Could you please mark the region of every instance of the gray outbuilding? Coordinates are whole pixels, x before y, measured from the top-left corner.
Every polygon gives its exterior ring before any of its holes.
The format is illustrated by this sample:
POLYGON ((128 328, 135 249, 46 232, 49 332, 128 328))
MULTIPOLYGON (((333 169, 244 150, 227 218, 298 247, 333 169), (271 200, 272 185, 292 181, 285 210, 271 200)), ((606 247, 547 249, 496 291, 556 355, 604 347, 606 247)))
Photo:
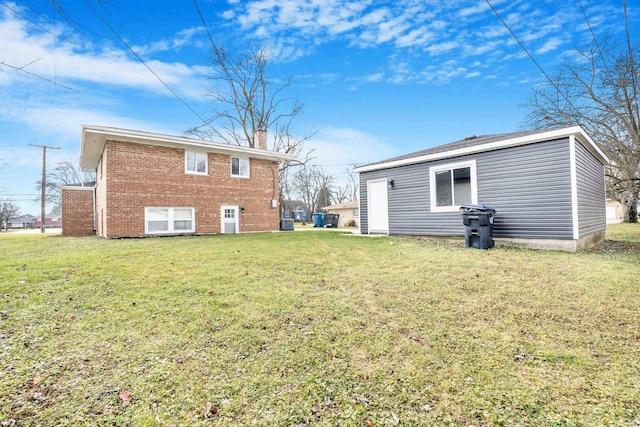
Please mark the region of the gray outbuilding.
POLYGON ((592 246, 605 238, 606 217, 604 168, 610 161, 580 126, 559 129, 530 131, 467 138, 463 140, 358 167, 360 187, 360 231, 364 234, 439 236, 465 236, 459 209, 462 204, 479 204, 489 206, 497 211, 493 230, 494 240, 536 248, 574 251, 592 246))

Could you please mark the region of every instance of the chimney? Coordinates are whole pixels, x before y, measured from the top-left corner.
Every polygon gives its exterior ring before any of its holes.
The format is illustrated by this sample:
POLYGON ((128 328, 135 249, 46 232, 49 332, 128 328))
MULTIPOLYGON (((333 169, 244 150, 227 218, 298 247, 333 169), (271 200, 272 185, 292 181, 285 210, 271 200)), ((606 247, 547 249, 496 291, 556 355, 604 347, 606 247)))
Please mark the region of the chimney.
POLYGON ((267 150, 267 131, 263 129, 259 129, 254 132, 254 148, 258 148, 260 149, 267 150))

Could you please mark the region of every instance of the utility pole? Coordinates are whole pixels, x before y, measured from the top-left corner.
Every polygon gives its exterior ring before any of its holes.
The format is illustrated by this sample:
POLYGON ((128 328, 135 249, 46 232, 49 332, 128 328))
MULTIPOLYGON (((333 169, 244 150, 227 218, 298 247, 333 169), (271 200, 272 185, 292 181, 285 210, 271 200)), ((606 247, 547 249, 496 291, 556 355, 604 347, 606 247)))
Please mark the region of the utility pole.
POLYGON ((28 144, 29 146, 38 147, 43 149, 42 171, 41 188, 41 233, 45 233, 45 225, 46 217, 45 219, 46 202, 45 197, 46 199, 46 156, 47 148, 60 150, 62 148, 58 147, 48 146, 44 145, 28 144))

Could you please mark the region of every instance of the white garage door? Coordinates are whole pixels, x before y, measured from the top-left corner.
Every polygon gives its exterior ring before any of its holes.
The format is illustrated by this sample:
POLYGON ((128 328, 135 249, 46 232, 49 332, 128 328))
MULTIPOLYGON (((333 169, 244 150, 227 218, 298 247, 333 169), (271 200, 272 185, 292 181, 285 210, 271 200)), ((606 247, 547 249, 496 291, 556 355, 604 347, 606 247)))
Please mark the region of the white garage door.
POLYGON ((388 206, 387 183, 387 179, 382 180, 368 181, 367 184, 369 233, 381 233, 388 234, 389 230, 388 223, 388 206))

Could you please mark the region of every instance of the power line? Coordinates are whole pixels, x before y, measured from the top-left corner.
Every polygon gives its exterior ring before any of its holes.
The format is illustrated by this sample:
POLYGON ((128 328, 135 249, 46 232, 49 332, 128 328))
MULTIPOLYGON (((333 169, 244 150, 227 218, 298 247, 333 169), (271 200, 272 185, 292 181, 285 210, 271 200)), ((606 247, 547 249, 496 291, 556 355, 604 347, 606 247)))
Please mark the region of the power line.
POLYGON ((83 0, 85 4, 94 14, 120 41, 151 73, 155 76, 157 80, 161 82, 173 95, 177 99, 189 110, 204 123, 207 124, 208 122, 179 96, 143 59, 137 54, 115 30, 90 4, 87 0, 83 0))
MULTIPOLYGON (((5 62, 4 60, 0 61, 0 65, 3 65, 7 67, 15 70, 20 71, 26 74, 40 79, 57 86, 73 91, 78 91, 70 87, 59 83, 58 82, 42 76, 38 74, 27 71, 25 68, 30 65, 42 59, 43 58, 41 58, 34 60, 27 64, 20 67, 14 66, 5 62)), ((32 24, 41 29, 47 33, 53 35, 54 37, 70 43, 75 43, 68 39, 61 37, 50 31, 46 28, 30 19, 30 18, 3 2, 0 2, 0 5, 4 6, 15 14, 21 17, 32 24)), ((35 10, 28 5, 26 5, 30 8, 35 11, 35 10)))
MULTIPOLYGON (((78 92, 78 90, 72 88, 47 78, 31 72, 27 71, 22 67, 18 67, 8 64, 4 61, 0 61, 0 65, 3 65, 10 68, 20 71, 29 75, 43 80, 60 87, 76 92, 78 92)), ((32 61, 30 64, 33 63, 32 61)))
POLYGON ((578 2, 586 22, 589 29, 592 35, 594 42, 599 53, 601 58, 604 60, 601 49, 598 42, 595 34, 591 26, 585 10, 581 1, 582 0, 578 0, 578 2))
POLYGON ((198 14, 207 34, 211 44, 214 50, 217 49, 207 24, 206 23, 203 15, 200 8, 199 7, 197 0, 193 0, 193 2, 198 14))
POLYGON ((495 8, 491 3, 490 0, 485 0, 494 13, 513 37, 523 50, 537 67, 549 82, 556 90, 567 102, 574 110, 578 111, 578 110, 564 93, 560 91, 560 89, 557 85, 549 76, 524 45, 512 30, 495 8))
MULTIPOLYGON (((42 30, 51 35, 62 40, 74 44, 78 44, 73 41, 55 34, 43 26, 32 20, 30 18, 11 7, 5 3, 0 1, 0 5, 4 6, 15 14, 21 17, 42 30)), ((32 10, 42 16, 42 15, 30 6, 24 2, 23 3, 32 10)))
POLYGON ((638 94, 637 90, 638 86, 638 77, 636 73, 636 66, 635 62, 633 58, 633 51, 630 38, 629 29, 627 7, 627 0, 624 0, 623 3, 624 11, 625 31, 628 51, 629 59, 629 64, 631 68, 631 78, 632 82, 633 96, 636 101, 635 105, 636 109, 636 114, 640 120, 640 106, 638 100, 638 94))

